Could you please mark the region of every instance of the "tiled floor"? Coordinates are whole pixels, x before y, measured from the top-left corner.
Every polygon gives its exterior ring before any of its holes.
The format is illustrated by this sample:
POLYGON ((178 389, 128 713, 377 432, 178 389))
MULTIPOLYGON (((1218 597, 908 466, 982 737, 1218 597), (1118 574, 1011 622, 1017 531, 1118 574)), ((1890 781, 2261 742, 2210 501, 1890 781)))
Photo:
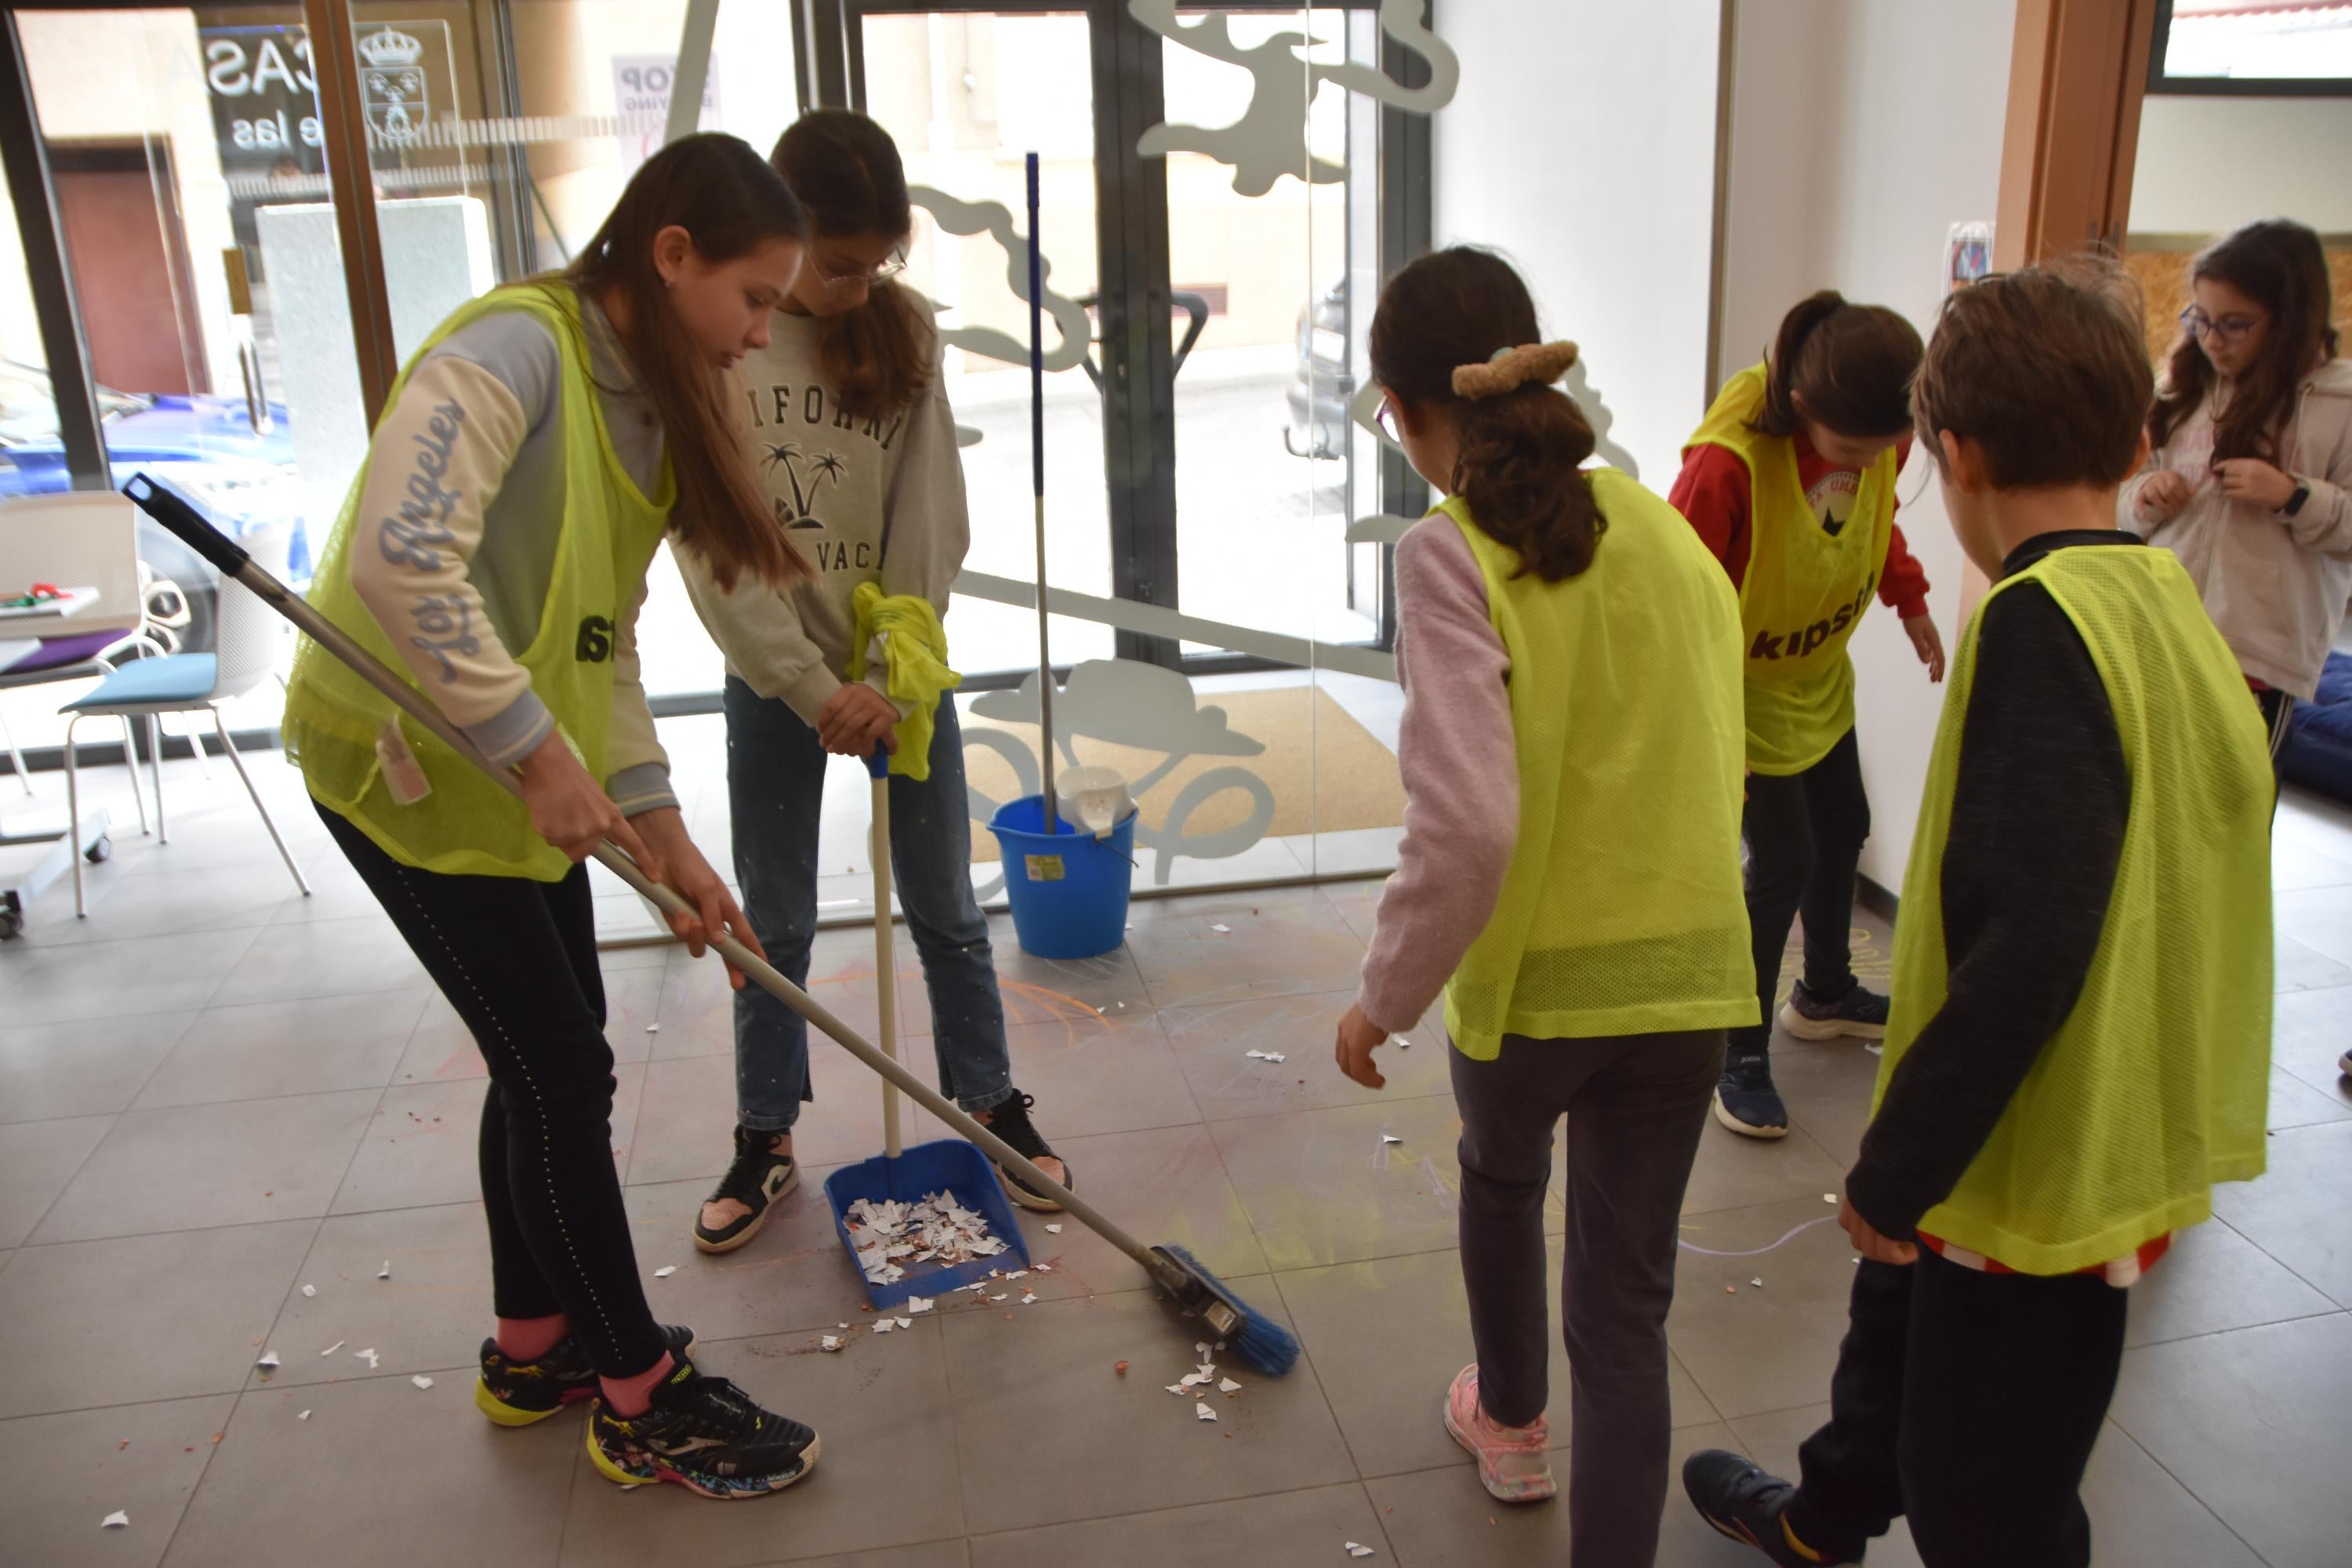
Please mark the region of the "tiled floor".
MULTIPOLYGON (((1440 1032, 1426 1026, 1390 1058, 1388 1093, 1362 1093, 1335 1076, 1326 1045, 1363 949, 1374 883, 1138 902, 1127 948, 1086 964, 1037 963, 999 935, 1018 1078, 1096 1200, 1147 1237, 1182 1241, 1303 1339, 1307 1357, 1286 1382, 1251 1377, 1210 1426, 1160 1389, 1190 1363, 1193 1332, 1166 1319, 1131 1266, 1076 1224, 1024 1220, 1033 1254, 1055 1263, 1027 1309, 957 1300, 903 1332, 813 1355, 818 1332, 864 1315, 813 1180, 752 1247, 720 1260, 694 1254, 685 1227, 728 1152, 730 1067, 724 991, 713 969, 656 948, 609 955, 621 1091, 614 1125, 649 1290, 665 1315, 698 1328, 708 1364, 824 1431, 823 1467, 789 1497, 733 1507, 610 1488, 585 1466, 576 1415, 520 1433, 493 1429, 468 1407, 472 1359, 489 1311, 470 1129, 483 1083, 472 1046, 335 857, 283 767, 259 769, 318 890, 298 900, 232 780, 173 764, 173 843, 121 833, 83 923, 60 889, 0 955, 0 1558, 11 1563, 830 1563, 845 1568, 1341 1563, 1347 1540, 1408 1565, 1561 1562, 1565 1507, 1507 1511, 1488 1501, 1435 1420, 1438 1392, 1469 1349, 1452 1237, 1454 1127, 1440 1032)), ((2352 1522, 2342 1463, 2352 1439, 2352 1104, 2335 1061, 2352 1037, 2352 814, 2297 799, 2278 823, 2279 977, 2271 1173, 2239 1189, 2135 1292, 2132 1349, 2087 1488, 2104 1563, 2341 1565, 2352 1522)), ((1740 1258, 1685 1251, 1672 1327, 1676 1449, 1734 1444, 1780 1465, 1821 1415, 1852 1263, 1842 1236, 1818 1221, 1861 1132, 1874 1058, 1858 1047, 1787 1045, 1780 1059, 1797 1129, 1777 1147, 1707 1131, 1689 1194, 1686 1240, 1740 1258)), ((875 1086, 844 1054, 820 1047, 802 1149, 813 1175, 880 1146, 875 1086)), ((820 939, 815 989, 852 1023, 871 1026, 876 983, 867 937, 854 931, 820 939)), ((1662 1563, 1752 1561, 1697 1526, 1677 1498, 1669 1503, 1662 1563)), ((929 1017, 905 944, 898 988, 919 1058, 929 1017)), ((1900 1531, 1873 1563, 1916 1562, 1900 1531)), ((1884 966, 1885 933, 1871 928, 1863 960, 1884 966)))

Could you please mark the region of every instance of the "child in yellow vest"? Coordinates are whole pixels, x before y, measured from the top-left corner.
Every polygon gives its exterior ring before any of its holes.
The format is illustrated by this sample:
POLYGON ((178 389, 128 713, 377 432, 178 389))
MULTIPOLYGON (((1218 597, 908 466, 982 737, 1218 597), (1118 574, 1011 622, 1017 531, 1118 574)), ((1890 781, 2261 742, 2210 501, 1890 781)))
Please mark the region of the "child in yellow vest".
POLYGON ((1456 248, 1419 258, 1383 289, 1369 345, 1389 429, 1423 477, 1450 498, 1404 536, 1398 552, 1405 838, 1380 906, 1359 1000, 1340 1024, 1335 1053, 1348 1077, 1381 1088, 1371 1052, 1392 1032, 1415 1026, 1442 989, 1461 1131, 1461 1256, 1476 1358, 1452 1384, 1443 1418, 1496 1498, 1527 1503, 1553 1496, 1548 1427, 1544 1207, 1555 1128, 1566 1117, 1569 1179, 1562 1320, 1573 1388, 1572 1565, 1641 1568, 1655 1551, 1671 1436, 1664 1321, 1672 1299, 1678 1215, 1727 1029, 1756 1018, 1738 861, 1741 732, 1737 604, 1722 574, 1672 508, 1622 472, 1579 469, 1595 437, 1573 401, 1551 385, 1575 360, 1573 344, 1541 344, 1533 304, 1509 264, 1486 252, 1456 248))
POLYGON ((1874 1113, 1838 1216, 1861 1256, 1827 1423, 1801 1447, 1802 1484, 1793 1488, 1736 1453, 1703 1451, 1685 1464, 1685 1488, 1710 1523, 1785 1565, 1852 1562, 1902 1513, 1927 1568, 2078 1568, 2093 1560, 2079 1482, 2111 1398, 2123 1349, 2127 1287, 2158 1260, 2176 1229, 2209 1217, 2211 1184, 2262 1172, 2273 988, 2268 820, 2273 794, 2263 731, 2233 658, 2178 559, 2116 531, 2116 490, 2142 461, 2152 380, 2137 316, 2112 275, 2033 269, 1966 288, 1949 299, 1914 390, 1917 432, 1935 456, 1954 527, 1970 560, 1998 582, 1963 635, 1928 773, 1895 942, 1895 994, 1874 1113))
POLYGON ((1783 320, 1769 359, 1730 378, 1692 438, 1670 497, 1721 563, 1740 595, 1749 778, 1742 824, 1750 858, 1748 896, 1759 1019, 1730 1036, 1715 1116, 1729 1131, 1765 1140, 1785 1137, 1789 1118, 1770 1076, 1769 1053, 1780 968, 1792 919, 1802 914, 1805 965, 1779 1022, 1798 1038, 1882 1037, 1888 1001, 1855 980, 1849 935, 1857 863, 1870 824, 1854 729, 1853 675, 1846 646, 1875 595, 1896 611, 1932 680, 1942 679, 1944 649, 1927 607, 1928 584, 1895 522, 1896 477, 1908 452, 1906 386, 1921 355, 1917 333, 1900 314, 1823 290, 1797 304, 1783 320))
POLYGON ((818 1455, 816 1434, 695 1369, 690 1330, 657 1323, 646 1299, 611 1147, 614 1070, 585 858, 609 839, 702 911, 671 924, 696 953, 720 929, 758 948, 734 897, 688 837, 639 676, 636 630, 652 557, 666 535, 727 581, 793 582, 808 570, 772 521, 730 427, 726 368, 766 342, 771 315, 801 270, 805 220, 786 184, 749 147, 730 136, 691 135, 648 159, 570 269, 476 299, 445 321, 402 373, 313 582, 311 605, 431 698, 494 763, 518 770, 523 799, 515 800, 320 647, 304 645, 289 679, 283 734, 329 831, 476 1041, 489 1079, 478 1140, 497 1333, 482 1342, 476 1405, 499 1426, 529 1426, 587 1400, 590 1457, 599 1472, 627 1487, 667 1479, 714 1499, 769 1495, 805 1476, 818 1455))

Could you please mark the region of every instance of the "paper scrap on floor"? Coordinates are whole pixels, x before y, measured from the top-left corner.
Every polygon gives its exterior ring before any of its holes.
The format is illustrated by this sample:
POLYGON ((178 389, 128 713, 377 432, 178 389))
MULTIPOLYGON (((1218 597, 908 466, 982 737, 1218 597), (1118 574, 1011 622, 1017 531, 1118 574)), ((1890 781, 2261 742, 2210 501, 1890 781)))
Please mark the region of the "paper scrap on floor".
POLYGON ((306 1298, 315 1298, 317 1293, 316 1288, 314 1284, 306 1283, 301 1289, 301 1294, 306 1298))
POLYGON ((341 1348, 347 1342, 340 1340, 330 1346, 319 1352, 321 1357, 330 1356, 341 1348))
POLYGON ((950 1193, 937 1191, 912 1204, 893 1200, 857 1199, 848 1205, 843 1217, 861 1269, 869 1284, 887 1285, 906 1278, 908 1263, 932 1262, 950 1267, 1005 1252, 1008 1243, 992 1234, 984 1216, 962 1206, 950 1193))
POLYGON ((1196 1402, 1196 1420, 1215 1422, 1219 1419, 1216 1412, 1204 1402, 1196 1402))
POLYGON ((278 1354, 274 1350, 266 1352, 257 1360, 256 1366, 265 1370, 277 1369, 281 1363, 278 1354))
POLYGON ((821 1349, 825 1352, 839 1352, 843 1347, 843 1342, 838 1335, 824 1335, 821 1342, 821 1349))
POLYGON ((1348 1554, 1352 1558, 1367 1558, 1376 1555, 1374 1549, 1353 1542, 1349 1542, 1344 1544, 1348 1554))
POLYGON ((1239 1392, 1243 1385, 1229 1377, 1221 1380, 1218 1384, 1219 1391, 1229 1394, 1239 1392))
POLYGON ((101 1523, 101 1529, 115 1528, 127 1528, 130 1522, 126 1510, 118 1510, 105 1517, 101 1523))
POLYGON ((933 1310, 936 1300, 910 1294, 907 1303, 908 1311, 911 1314, 919 1314, 933 1310))
POLYGON ((655 1272, 655 1277, 658 1279, 667 1279, 676 1273, 677 1266, 672 1265, 657 1268, 655 1272))
POLYGON ((389 1279, 391 1276, 391 1270, 388 1258, 383 1261, 376 1277, 380 1280, 389 1279))
POLYGON ((365 1360, 372 1371, 377 1369, 380 1362, 379 1352, 373 1347, 353 1352, 355 1358, 365 1360))
POLYGON ((1244 1052, 1245 1058, 1264 1060, 1272 1063, 1281 1063, 1287 1059, 1286 1053, 1262 1051, 1255 1049, 1250 1049, 1244 1052))
POLYGON ((431 1376, 421 1374, 415 1374, 410 1380, 415 1386, 421 1390, 428 1390, 434 1386, 435 1380, 431 1376))

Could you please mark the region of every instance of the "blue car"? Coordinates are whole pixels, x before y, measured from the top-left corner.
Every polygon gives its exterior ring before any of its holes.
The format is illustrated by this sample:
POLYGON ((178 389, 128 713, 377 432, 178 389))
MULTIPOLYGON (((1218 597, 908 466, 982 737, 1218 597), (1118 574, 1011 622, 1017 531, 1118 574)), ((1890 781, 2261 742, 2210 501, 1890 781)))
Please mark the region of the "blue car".
MULTIPOLYGON (((99 395, 106 448, 118 481, 139 470, 170 483, 204 507, 216 525, 236 535, 282 527, 289 539, 286 575, 299 586, 310 576, 310 554, 303 512, 304 499, 283 405, 269 404, 259 427, 245 399, 210 395, 126 394, 101 387, 99 395)), ((72 488, 47 372, 0 361, 0 499, 62 492, 72 488)), ((142 516, 140 522, 140 555, 158 576, 173 580, 188 594, 194 617, 188 643, 207 647, 215 573, 178 540, 142 516)))

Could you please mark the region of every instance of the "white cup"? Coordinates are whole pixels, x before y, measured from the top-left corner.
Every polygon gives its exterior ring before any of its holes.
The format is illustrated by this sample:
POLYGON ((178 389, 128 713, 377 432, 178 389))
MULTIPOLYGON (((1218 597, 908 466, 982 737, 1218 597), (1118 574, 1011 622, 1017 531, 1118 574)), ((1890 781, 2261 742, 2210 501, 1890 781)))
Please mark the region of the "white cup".
POLYGON ((1124 776, 1110 768, 1081 765, 1065 770, 1056 780, 1059 812, 1063 819, 1076 822, 1098 839, 1105 838, 1135 810, 1124 776))

